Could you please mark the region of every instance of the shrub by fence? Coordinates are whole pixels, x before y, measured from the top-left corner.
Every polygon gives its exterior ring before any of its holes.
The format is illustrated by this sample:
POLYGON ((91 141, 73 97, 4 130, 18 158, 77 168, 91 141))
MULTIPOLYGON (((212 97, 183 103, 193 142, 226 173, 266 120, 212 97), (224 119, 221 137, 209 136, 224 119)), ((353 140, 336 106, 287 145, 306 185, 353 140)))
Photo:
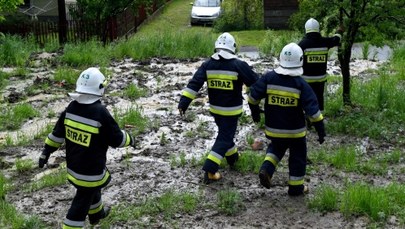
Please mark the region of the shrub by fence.
MULTIPOLYGON (((110 18, 106 24, 95 21, 86 21, 70 19, 65 25, 58 22, 50 21, 25 20, 17 23, 13 22, 9 24, 7 21, 0 23, 0 32, 26 37, 32 35, 39 44, 43 46, 46 42, 59 40, 59 30, 61 26, 66 26, 66 42, 76 42, 87 41, 95 38, 104 42, 109 42, 121 37, 126 37, 135 32, 137 27, 141 25, 147 18, 158 10, 164 3, 163 1, 157 1, 162 4, 153 3, 150 7, 142 6, 141 5, 135 13, 132 9, 128 9, 116 16, 110 18)), ((170 0, 166 0, 167 3, 170 0)))

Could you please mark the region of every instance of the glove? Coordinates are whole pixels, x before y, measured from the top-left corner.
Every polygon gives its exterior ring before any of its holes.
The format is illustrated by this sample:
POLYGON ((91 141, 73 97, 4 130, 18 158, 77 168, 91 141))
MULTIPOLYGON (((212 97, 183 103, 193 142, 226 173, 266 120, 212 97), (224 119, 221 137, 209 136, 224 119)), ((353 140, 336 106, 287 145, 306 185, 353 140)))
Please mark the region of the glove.
POLYGON ((318 142, 321 144, 326 140, 324 139, 326 135, 325 130, 324 124, 323 121, 321 121, 313 123, 314 126, 316 131, 317 131, 318 135, 318 142))
POLYGON ((259 105, 254 105, 249 103, 249 107, 251 111, 251 115, 254 122, 256 123, 260 122, 261 117, 260 115, 260 111, 261 113, 259 105))
POLYGON ((39 168, 43 168, 46 163, 47 165, 48 160, 50 156, 50 152, 48 152, 48 151, 44 149, 40 157, 39 158, 38 164, 39 168))
POLYGON ((187 110, 184 110, 181 108, 178 109, 179 111, 180 116, 184 116, 185 115, 185 111, 187 110))
POLYGON ((184 116, 186 111, 188 108, 192 100, 184 96, 182 96, 178 105, 178 109, 181 116, 184 116))

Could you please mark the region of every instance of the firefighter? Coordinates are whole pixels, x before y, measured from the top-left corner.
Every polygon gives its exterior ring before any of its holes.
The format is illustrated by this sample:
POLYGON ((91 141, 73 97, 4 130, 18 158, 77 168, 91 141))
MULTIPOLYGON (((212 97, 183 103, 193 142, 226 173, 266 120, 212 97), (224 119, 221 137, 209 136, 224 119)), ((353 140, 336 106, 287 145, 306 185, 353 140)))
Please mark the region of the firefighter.
POLYGON ((341 38, 343 33, 343 27, 340 26, 337 31, 336 34, 331 37, 322 37, 320 33, 318 20, 311 18, 305 23, 305 31, 306 33, 304 37, 298 44, 304 52, 303 69, 303 73, 302 77, 306 80, 313 90, 318 100, 319 106, 321 111, 324 111, 324 94, 325 86, 327 78, 327 68, 328 52, 330 48, 340 45, 341 38))
MULTIPOLYGON (((183 91, 178 106, 180 115, 184 115, 192 100, 196 98, 198 92, 203 86, 206 81, 210 106, 209 110, 214 119, 218 129, 217 137, 205 162, 202 169, 205 171, 204 180, 206 184, 219 180, 221 176, 218 169, 223 157, 231 167, 235 164, 239 157, 238 151, 234 141, 234 137, 237 127, 238 119, 243 111, 243 103, 242 88, 243 84, 249 87, 258 79, 258 76, 246 62, 239 59, 235 56, 236 48, 235 38, 230 33, 223 33, 217 39, 215 43, 215 53, 198 68, 193 77, 183 91)), ((257 121, 259 113, 258 108, 252 112, 252 117, 257 121)))
POLYGON ((304 178, 306 171, 306 158, 307 154, 305 116, 304 111, 309 117, 318 133, 318 140, 321 145, 324 141, 325 133, 322 114, 321 114, 315 94, 310 87, 301 76, 303 72, 302 66, 303 52, 301 48, 295 43, 290 43, 283 48, 280 54, 279 66, 272 71, 266 73, 254 84, 250 88, 250 92, 248 98, 248 102, 253 105, 259 104, 260 100, 265 98, 265 134, 267 138, 271 140, 266 151, 265 159, 260 169, 259 176, 261 185, 269 190, 271 183, 271 179, 278 163, 281 161, 285 154, 287 149, 289 149, 289 158, 288 162, 289 166, 288 194, 292 196, 297 196, 305 193, 309 190, 304 184, 304 178))
POLYGON ((101 196, 101 189, 107 185, 111 179, 110 173, 106 166, 106 155, 109 146, 114 147, 119 147, 134 146, 135 142, 132 136, 125 131, 120 129, 118 125, 105 106, 103 106, 100 100, 104 93, 107 82, 103 74, 96 68, 91 67, 81 73, 76 83, 76 92, 68 94, 73 100, 61 114, 52 132, 46 137, 44 149, 39 159, 39 167, 42 168, 47 164, 50 155, 60 147, 64 142, 66 146, 67 180, 76 188, 76 193, 69 209, 66 217, 63 222, 63 228, 84 228, 87 215, 91 225, 97 224, 99 220, 105 218, 109 213, 109 208, 104 206, 101 196))

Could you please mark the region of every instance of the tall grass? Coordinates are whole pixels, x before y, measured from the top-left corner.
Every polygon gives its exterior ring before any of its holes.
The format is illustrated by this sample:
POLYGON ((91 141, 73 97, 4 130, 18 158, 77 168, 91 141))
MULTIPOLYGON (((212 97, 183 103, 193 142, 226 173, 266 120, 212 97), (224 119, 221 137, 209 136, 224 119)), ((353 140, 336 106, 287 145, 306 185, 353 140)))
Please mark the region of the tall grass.
POLYGON ((54 80, 58 82, 58 83, 62 83, 62 82, 69 88, 74 88, 80 72, 74 69, 67 67, 63 66, 65 67, 58 67, 55 71, 54 76, 54 80))
POLYGON ((38 48, 34 40, 30 38, 26 39, 19 36, 13 35, 5 35, 4 37, 0 37, 0 66, 17 66, 21 67, 25 65, 29 58, 32 52, 36 51, 38 48))
POLYGON ((180 33, 176 31, 171 32, 161 32, 151 35, 136 35, 127 41, 125 42, 121 42, 114 46, 112 53, 113 57, 120 59, 124 57, 130 57, 137 60, 145 59, 153 57, 163 57, 178 58, 182 59, 186 58, 205 57, 211 55, 213 51, 213 47, 216 37, 212 33, 206 32, 196 32, 190 31, 186 33, 180 33))
POLYGON ((110 62, 110 46, 103 46, 101 42, 94 40, 89 41, 81 43, 69 43, 64 46, 64 53, 61 59, 62 62, 70 66, 78 67, 93 66, 101 66, 106 67, 110 62))
POLYGON ((301 34, 297 32, 291 31, 283 31, 267 30, 262 43, 259 45, 259 49, 264 55, 268 56, 270 55, 278 57, 283 47, 289 43, 294 42, 296 43, 300 41, 301 37, 301 34))
POLYGON ((122 203, 112 209, 110 216, 102 222, 102 228, 110 228, 113 224, 122 222, 128 225, 138 225, 142 222, 136 223, 134 221, 144 217, 149 217, 148 226, 155 222, 161 222, 160 215, 163 216, 164 220, 171 220, 175 214, 189 214, 195 211, 200 202, 200 194, 196 194, 187 192, 179 193, 169 190, 162 195, 158 197, 148 199, 140 203, 136 204, 122 203))
POLYGON ((323 185, 318 188, 314 197, 311 198, 308 202, 308 206, 323 212, 328 212, 338 210, 343 213, 346 217, 357 216, 367 216, 373 220, 373 221, 382 222, 386 221, 391 216, 395 216, 400 220, 400 224, 404 225, 405 221, 405 210, 403 207, 405 204, 405 186, 402 184, 398 184, 394 183, 384 187, 376 187, 369 184, 361 183, 348 183, 344 190, 338 189, 329 185, 323 185))
POLYGON ((8 228, 17 229, 24 228, 29 229, 42 228, 46 228, 43 222, 39 220, 39 218, 35 216, 26 216, 17 211, 15 207, 9 203, 5 201, 6 194, 9 189, 9 185, 4 175, 0 171, 0 228, 8 228))
POLYGON ((149 119, 143 115, 143 111, 141 107, 129 107, 128 109, 123 112, 123 114, 120 114, 116 108, 113 112, 113 115, 115 119, 118 123, 121 128, 125 128, 129 130, 129 132, 135 136, 136 136, 144 132, 150 127, 152 122, 149 119))
POLYGON ((5 106, 7 107, 1 107, 0 118, 0 130, 15 130, 19 128, 26 121, 31 118, 33 118, 39 115, 39 112, 29 104, 18 104, 17 106, 11 107, 5 106))
POLYGON ((340 133, 363 137, 367 136, 376 139, 382 139, 391 142, 405 142, 405 136, 401 134, 405 121, 405 103, 402 101, 405 96, 405 74, 404 67, 400 63, 405 62, 405 45, 394 51, 392 62, 378 71, 379 77, 373 78, 365 82, 357 79, 352 79, 351 91, 351 95, 353 106, 349 107, 343 107, 341 101, 341 89, 338 96, 329 97, 326 106, 327 115, 331 118, 328 124, 328 130, 332 133, 340 133))
POLYGON ((227 190, 222 190, 217 193, 217 199, 218 207, 219 211, 227 215, 234 215, 241 211, 243 208, 243 201, 241 196, 240 193, 235 190, 229 189, 225 189, 227 190))

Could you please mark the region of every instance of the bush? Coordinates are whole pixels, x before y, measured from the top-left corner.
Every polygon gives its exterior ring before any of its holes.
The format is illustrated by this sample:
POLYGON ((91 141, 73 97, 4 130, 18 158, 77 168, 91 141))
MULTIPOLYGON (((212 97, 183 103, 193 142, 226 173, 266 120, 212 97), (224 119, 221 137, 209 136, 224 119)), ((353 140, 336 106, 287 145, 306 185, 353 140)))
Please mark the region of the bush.
POLYGON ((250 0, 252 1, 244 0, 226 0, 228 1, 223 1, 222 6, 223 13, 214 23, 214 29, 220 32, 233 31, 250 30, 259 29, 263 29, 263 5, 262 1, 258 0, 250 0))

